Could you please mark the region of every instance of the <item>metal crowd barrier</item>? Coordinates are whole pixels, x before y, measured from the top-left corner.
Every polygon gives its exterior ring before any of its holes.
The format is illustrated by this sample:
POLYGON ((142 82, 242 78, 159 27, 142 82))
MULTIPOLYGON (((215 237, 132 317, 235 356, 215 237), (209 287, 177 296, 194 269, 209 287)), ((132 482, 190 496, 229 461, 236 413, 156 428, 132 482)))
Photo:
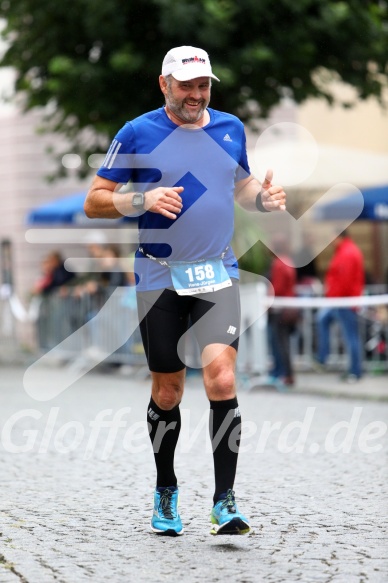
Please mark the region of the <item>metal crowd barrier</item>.
MULTIPOLYGON (((267 291, 263 284, 252 284, 256 289, 257 310, 266 313, 265 309, 272 305, 276 307, 292 307, 300 309, 300 319, 291 338, 291 356, 297 370, 312 370, 317 349, 317 313, 321 308, 336 307, 352 307, 357 309, 359 324, 359 332, 361 340, 363 368, 366 371, 383 372, 388 371, 388 294, 383 293, 352 298, 297 297, 293 298, 268 298, 267 291)), ((339 324, 335 321, 330 328, 330 353, 326 364, 328 370, 345 371, 347 367, 348 356, 344 347, 343 339, 339 324)), ((262 373, 263 369, 256 371, 262 373)), ((386 288, 381 288, 382 293, 386 288)), ((267 326, 262 323, 263 328, 267 326)))
MULTIPOLYGON (((146 362, 139 331, 136 304, 136 292, 133 286, 114 289, 107 289, 98 293, 77 295, 69 288, 66 293, 62 290, 42 298, 31 313, 34 321, 37 353, 41 355, 55 350, 55 356, 70 361, 82 357, 101 362, 144 366, 146 362)), ((270 304, 265 284, 241 284, 242 330, 237 367, 240 373, 266 374, 271 356, 268 352, 267 331, 267 310, 270 304)), ((375 295, 352 299, 359 304, 359 318, 363 352, 363 366, 366 371, 388 371, 388 295, 375 295)), ((294 298, 275 298, 276 305, 296 305, 300 308, 301 318, 291 339, 291 351, 296 370, 311 370, 316 347, 316 314, 319 307, 326 307, 329 301, 325 298, 300 297, 294 298)), ((12 301, 13 314, 7 299, 0 301, 0 346, 9 345, 16 341, 15 335, 16 325, 16 311, 12 301)), ((347 357, 338 325, 334 324, 331 329, 331 353, 328 360, 328 368, 335 370, 345 370, 347 357)), ((190 336, 186 345, 186 364, 193 368, 200 368, 199 352, 195 342, 190 336)))
POLYGON ((18 348, 17 325, 17 321, 12 312, 9 300, 9 294, 3 293, 5 294, 0 294, 0 352, 1 350, 0 360, 5 357, 9 356, 9 352, 18 348))
POLYGON ((100 290, 94 294, 84 293, 80 295, 75 295, 70 288, 66 290, 66 296, 62 290, 44 297, 41 302, 39 315, 36 324, 36 338, 40 353, 46 353, 55 348, 55 356, 60 358, 71 359, 82 356, 93 360, 113 363, 135 365, 145 365, 145 358, 139 330, 136 306, 136 293, 134 287, 121 287, 119 288, 100 290))

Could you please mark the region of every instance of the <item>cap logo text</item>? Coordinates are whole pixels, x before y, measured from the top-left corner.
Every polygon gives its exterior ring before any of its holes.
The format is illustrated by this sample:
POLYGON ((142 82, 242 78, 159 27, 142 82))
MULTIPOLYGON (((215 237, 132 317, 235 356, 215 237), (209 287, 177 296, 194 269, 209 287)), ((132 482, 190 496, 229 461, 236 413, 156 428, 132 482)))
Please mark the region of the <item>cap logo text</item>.
POLYGON ((182 63, 183 65, 191 63, 198 63, 205 64, 206 62, 207 61, 203 58, 199 58, 196 56, 194 57, 193 57, 182 59, 182 63))

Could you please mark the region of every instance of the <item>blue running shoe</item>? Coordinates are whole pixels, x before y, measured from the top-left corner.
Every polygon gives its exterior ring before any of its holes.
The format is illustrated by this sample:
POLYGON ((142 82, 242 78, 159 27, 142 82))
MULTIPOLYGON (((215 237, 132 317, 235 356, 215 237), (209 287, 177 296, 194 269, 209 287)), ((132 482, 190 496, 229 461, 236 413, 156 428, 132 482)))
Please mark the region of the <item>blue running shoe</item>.
POLYGON ((239 512, 235 499, 234 490, 229 489, 226 494, 225 498, 220 499, 213 507, 210 518, 213 525, 210 533, 214 535, 225 534, 247 534, 250 530, 250 526, 246 517, 239 512))
POLYGON ((155 489, 154 500, 154 509, 151 524, 151 529, 158 534, 168 536, 175 536, 182 535, 184 531, 178 511, 178 488, 174 487, 155 489))

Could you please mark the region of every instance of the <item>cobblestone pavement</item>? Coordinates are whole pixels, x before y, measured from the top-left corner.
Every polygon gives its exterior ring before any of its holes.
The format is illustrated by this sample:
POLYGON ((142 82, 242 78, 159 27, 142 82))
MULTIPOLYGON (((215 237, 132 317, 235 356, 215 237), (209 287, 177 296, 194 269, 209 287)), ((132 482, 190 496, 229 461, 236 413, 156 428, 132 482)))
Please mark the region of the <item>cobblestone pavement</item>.
MULTIPOLYGON (((383 583, 388 580, 386 543, 387 475, 386 429, 388 402, 327 398, 323 396, 240 389, 239 398, 245 431, 235 487, 241 509, 250 517, 254 531, 245 537, 211 537, 209 517, 213 483, 212 459, 207 436, 207 403, 199 378, 189 378, 182 406, 182 432, 175 459, 181 490, 181 514, 186 533, 180 538, 161 538, 149 532, 154 480, 153 456, 145 432, 145 413, 149 398, 149 381, 112 374, 90 373, 52 401, 40 402, 29 397, 22 387, 23 369, 1 367, 0 374, 2 444, 1 448, 0 583, 164 582, 233 581, 242 583, 271 582, 383 583)), ((58 371, 47 370, 44 374, 54 382, 58 371)))

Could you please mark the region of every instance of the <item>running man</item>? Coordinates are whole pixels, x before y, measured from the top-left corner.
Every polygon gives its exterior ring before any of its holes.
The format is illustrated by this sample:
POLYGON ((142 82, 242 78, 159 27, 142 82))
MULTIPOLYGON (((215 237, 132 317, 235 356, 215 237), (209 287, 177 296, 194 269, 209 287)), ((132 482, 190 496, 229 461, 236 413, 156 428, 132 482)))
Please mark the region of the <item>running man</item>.
POLYGON ((210 403, 210 435, 213 446, 215 489, 211 514, 211 534, 244 534, 250 531, 249 521, 238 509, 233 488, 236 471, 241 430, 241 417, 236 394, 235 369, 240 327, 239 275, 237 261, 230 246, 233 233, 235 199, 245 210, 266 212, 284 210, 286 196, 281 186, 272 186, 272 172, 268 170, 263 185, 249 173, 244 126, 235 116, 209 108, 212 79, 220 81, 213 73, 208 54, 200 48, 181 46, 170 50, 164 58, 159 83, 166 105, 128 122, 117 134, 90 188, 85 203, 85 213, 92 218, 117 218, 123 215, 139 215, 139 245, 135 259, 139 321, 146 356, 152 379, 152 390, 147 416, 150 437, 153 447, 157 475, 151 529, 158 534, 174 536, 184 533, 178 510, 178 483, 174 468, 174 455, 181 426, 179 406, 183 395, 186 369, 180 340, 191 325, 200 347, 204 387, 210 403), (117 190, 130 181, 135 185, 134 192, 122 194, 117 190))

